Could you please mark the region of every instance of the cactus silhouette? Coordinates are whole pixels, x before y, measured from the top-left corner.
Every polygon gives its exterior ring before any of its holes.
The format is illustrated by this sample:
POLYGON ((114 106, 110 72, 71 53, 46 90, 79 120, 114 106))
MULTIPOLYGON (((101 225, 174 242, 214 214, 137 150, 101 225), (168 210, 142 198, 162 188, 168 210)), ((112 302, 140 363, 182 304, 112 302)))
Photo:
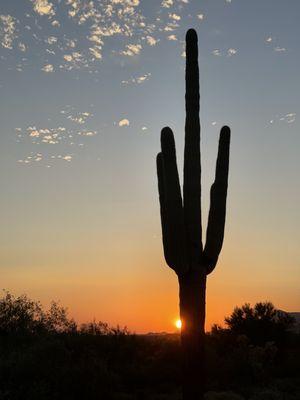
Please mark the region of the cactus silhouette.
POLYGON ((177 169, 175 143, 172 130, 168 127, 163 128, 161 132, 161 151, 157 156, 157 171, 164 255, 168 266, 174 270, 178 276, 180 305, 180 317, 182 322, 181 335, 183 358, 183 398, 191 400, 203 398, 205 387, 205 363, 204 340, 206 277, 215 268, 223 243, 225 220, 229 159, 230 129, 226 125, 222 128, 220 134, 215 179, 210 191, 210 206, 205 246, 202 245, 201 202, 201 173, 200 150, 199 90, 198 49, 196 30, 189 29, 186 35, 186 93, 185 97, 186 107, 184 164, 183 200, 177 169))

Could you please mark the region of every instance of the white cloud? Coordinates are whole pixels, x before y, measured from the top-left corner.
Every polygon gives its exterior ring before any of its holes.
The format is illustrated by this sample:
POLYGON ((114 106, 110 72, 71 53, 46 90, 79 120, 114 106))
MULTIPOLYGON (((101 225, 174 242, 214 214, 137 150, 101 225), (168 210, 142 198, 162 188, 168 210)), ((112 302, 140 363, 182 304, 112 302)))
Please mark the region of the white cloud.
POLYGON ((120 120, 118 124, 120 127, 127 126, 129 126, 130 123, 129 120, 125 118, 125 119, 120 120))
POLYGON ((43 71, 47 73, 55 71, 54 70, 54 68, 52 64, 46 64, 45 66, 41 68, 42 70, 43 71))
POLYGON ((26 50, 27 49, 25 44, 21 42, 18 44, 18 46, 20 51, 25 52, 26 50))
POLYGON ((271 37, 267 37, 265 40, 266 43, 271 43, 273 40, 273 38, 271 37))
POLYGON ((75 115, 68 115, 67 118, 68 119, 73 122, 77 123, 78 124, 85 124, 87 119, 92 115, 88 112, 80 112, 75 115))
POLYGON ((47 15, 51 16, 55 15, 54 9, 53 8, 53 4, 47 0, 31 0, 34 6, 33 9, 34 7, 35 12, 36 12, 40 15, 47 15))
POLYGON ((178 21, 182 18, 180 16, 174 13, 173 14, 169 14, 169 18, 170 18, 176 21, 178 21))
POLYGON ((219 49, 216 49, 212 51, 212 54, 215 56, 221 56, 221 53, 219 49))
POLYGON ((178 40, 175 34, 171 34, 173 35, 169 35, 168 38, 167 36, 168 40, 173 41, 177 41, 178 40))
POLYGON ((275 53, 276 52, 285 52, 286 50, 286 48, 277 46, 274 48, 275 53))
POLYGON ((147 43, 151 46, 153 46, 157 44, 158 40, 153 37, 149 35, 146 37, 147 43))
POLYGON ((65 56, 64 54, 64 58, 63 56, 64 60, 65 60, 69 62, 71 62, 73 58, 72 55, 70 55, 66 54, 65 56))
POLYGON ((13 17, 9 15, 0 15, 0 42, 3 47, 7 49, 12 49, 13 47, 13 42, 16 37, 16 24, 17 20, 13 17))
POLYGON ((227 56, 231 57, 232 56, 237 54, 237 50, 233 48, 229 48, 227 51, 227 56))
POLYGON ((57 39, 58 41, 57 37, 53 36, 49 36, 46 40, 47 43, 51 45, 57 43, 57 39))
POLYGON ((90 48, 89 49, 92 55, 97 59, 101 59, 102 57, 102 55, 99 50, 95 45, 94 47, 90 48))
POLYGON ((202 13, 197 15, 198 19, 202 21, 203 19, 204 21, 204 14, 202 13))
POLYGON ((125 85, 134 84, 140 84, 150 79, 151 75, 151 73, 144 73, 146 74, 137 77, 133 77, 127 80, 123 80, 121 83, 125 85))
POLYGON ((85 136, 95 136, 97 133, 97 131, 87 131, 83 130, 85 131, 80 131, 79 130, 78 135, 85 136))
POLYGON ((289 124, 295 122, 296 118, 296 113, 289 113, 285 115, 285 121, 289 124))
POLYGON ((162 7, 165 8, 171 8, 169 7, 173 6, 173 0, 163 0, 161 4, 162 7))
POLYGON ((54 128, 41 128, 39 129, 34 126, 29 126, 26 130, 26 134, 30 138, 31 138, 33 143, 35 144, 42 143, 51 144, 55 144, 59 143, 62 139, 62 135, 66 132, 66 128, 62 127, 54 128))
POLYGON ((66 156, 61 156, 61 160, 62 159, 69 162, 72 160, 72 155, 64 155, 66 156))
POLYGON ((126 45, 126 49, 128 49, 121 52, 122 55, 131 56, 138 55, 140 52, 142 48, 143 47, 139 44, 128 44, 130 45, 126 45))

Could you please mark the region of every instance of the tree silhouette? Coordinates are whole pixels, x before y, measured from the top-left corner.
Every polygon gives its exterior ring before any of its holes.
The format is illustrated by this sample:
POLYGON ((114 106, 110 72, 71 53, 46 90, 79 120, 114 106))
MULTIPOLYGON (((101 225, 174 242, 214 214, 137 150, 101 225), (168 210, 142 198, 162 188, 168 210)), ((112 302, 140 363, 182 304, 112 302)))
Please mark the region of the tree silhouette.
POLYGON ((179 282, 180 316, 182 322, 181 337, 183 353, 183 399, 203 399, 205 384, 205 360, 204 347, 205 333, 204 329, 205 317, 206 277, 215 268, 222 245, 224 235, 229 159, 230 130, 226 125, 221 129, 215 179, 210 191, 210 208, 204 249, 202 243, 201 206, 201 173, 200 150, 199 91, 198 53, 197 36, 195 30, 190 29, 186 35, 186 93, 185 97, 186 107, 184 167, 183 200, 177 169, 175 143, 172 130, 168 127, 163 128, 161 132, 161 151, 157 157, 157 170, 164 253, 167 264, 177 273, 179 282))
POLYGON ((250 342, 256 345, 263 345, 269 341, 274 341, 277 345, 281 345, 285 338, 287 330, 292 327, 292 326, 295 321, 293 317, 287 313, 280 310, 277 310, 271 302, 258 302, 252 307, 247 303, 239 307, 235 307, 230 316, 225 318, 225 322, 231 332, 240 335, 245 335, 249 338, 250 342))

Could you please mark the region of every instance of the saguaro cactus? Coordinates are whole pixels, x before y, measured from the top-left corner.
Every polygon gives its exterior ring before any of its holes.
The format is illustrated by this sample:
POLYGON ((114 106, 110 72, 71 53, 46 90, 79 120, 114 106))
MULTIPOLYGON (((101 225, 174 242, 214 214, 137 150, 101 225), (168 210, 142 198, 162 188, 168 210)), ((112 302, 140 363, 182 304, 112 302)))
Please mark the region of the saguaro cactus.
POLYGON ((183 398, 191 400, 203 398, 205 384, 205 366, 204 339, 206 277, 215 268, 223 242, 225 221, 229 159, 230 129, 226 125, 221 129, 216 167, 215 180, 211 188, 210 197, 210 208, 204 249, 202 244, 201 201, 200 127, 199 114, 199 78, 197 33, 191 29, 186 34, 186 111, 185 134, 183 200, 182 198, 176 160, 175 142, 172 130, 168 127, 163 128, 161 132, 161 151, 157 156, 157 169, 162 231, 164 254, 168 266, 174 270, 178 276, 180 304, 180 317, 182 322, 181 337, 183 356, 183 398))

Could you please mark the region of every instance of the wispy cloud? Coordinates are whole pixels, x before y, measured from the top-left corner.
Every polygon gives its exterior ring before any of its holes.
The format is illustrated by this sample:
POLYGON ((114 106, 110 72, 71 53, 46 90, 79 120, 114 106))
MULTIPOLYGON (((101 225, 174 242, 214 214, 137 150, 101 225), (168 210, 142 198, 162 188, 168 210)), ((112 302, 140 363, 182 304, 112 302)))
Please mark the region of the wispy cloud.
POLYGON ((158 43, 158 39, 156 39, 152 36, 148 35, 147 37, 146 35, 146 40, 149 45, 152 46, 156 45, 158 43))
POLYGON ((173 6, 173 0, 163 0, 161 4, 162 7, 165 8, 171 8, 169 7, 173 6))
POLYGON ((40 15, 46 15, 51 16, 55 15, 54 9, 53 8, 53 4, 47 0, 31 0, 33 4, 34 11, 40 15))
POLYGON ((218 49, 214 49, 212 52, 213 55, 216 56, 221 56, 221 51, 218 49))
POLYGON ((275 52, 285 52, 286 50, 286 48, 284 47, 276 46, 274 49, 275 52))
POLYGON ((127 80, 123 80, 121 83, 124 85, 135 84, 139 84, 143 83, 151 78, 151 73, 145 73, 144 75, 136 76, 138 77, 133 77, 127 80))
POLYGON ((176 21, 182 20, 181 19, 180 15, 173 13, 171 14, 169 14, 169 18, 176 21))
POLYGON ((233 56, 237 54, 237 50, 234 48, 229 48, 227 51, 227 56, 229 56, 229 57, 233 56))
POLYGON ((16 36, 16 26, 17 20, 13 17, 10 15, 0 15, 0 42, 3 47, 7 49, 12 49, 13 47, 13 41, 15 40, 16 36))
POLYGON ((126 46, 126 50, 121 51, 121 54, 127 56, 134 56, 139 54, 142 48, 143 47, 139 44, 129 44, 127 45, 126 46))
POLYGON ((47 73, 55 71, 54 70, 54 68, 52 64, 48 64, 44 65, 41 69, 43 71, 47 73))

